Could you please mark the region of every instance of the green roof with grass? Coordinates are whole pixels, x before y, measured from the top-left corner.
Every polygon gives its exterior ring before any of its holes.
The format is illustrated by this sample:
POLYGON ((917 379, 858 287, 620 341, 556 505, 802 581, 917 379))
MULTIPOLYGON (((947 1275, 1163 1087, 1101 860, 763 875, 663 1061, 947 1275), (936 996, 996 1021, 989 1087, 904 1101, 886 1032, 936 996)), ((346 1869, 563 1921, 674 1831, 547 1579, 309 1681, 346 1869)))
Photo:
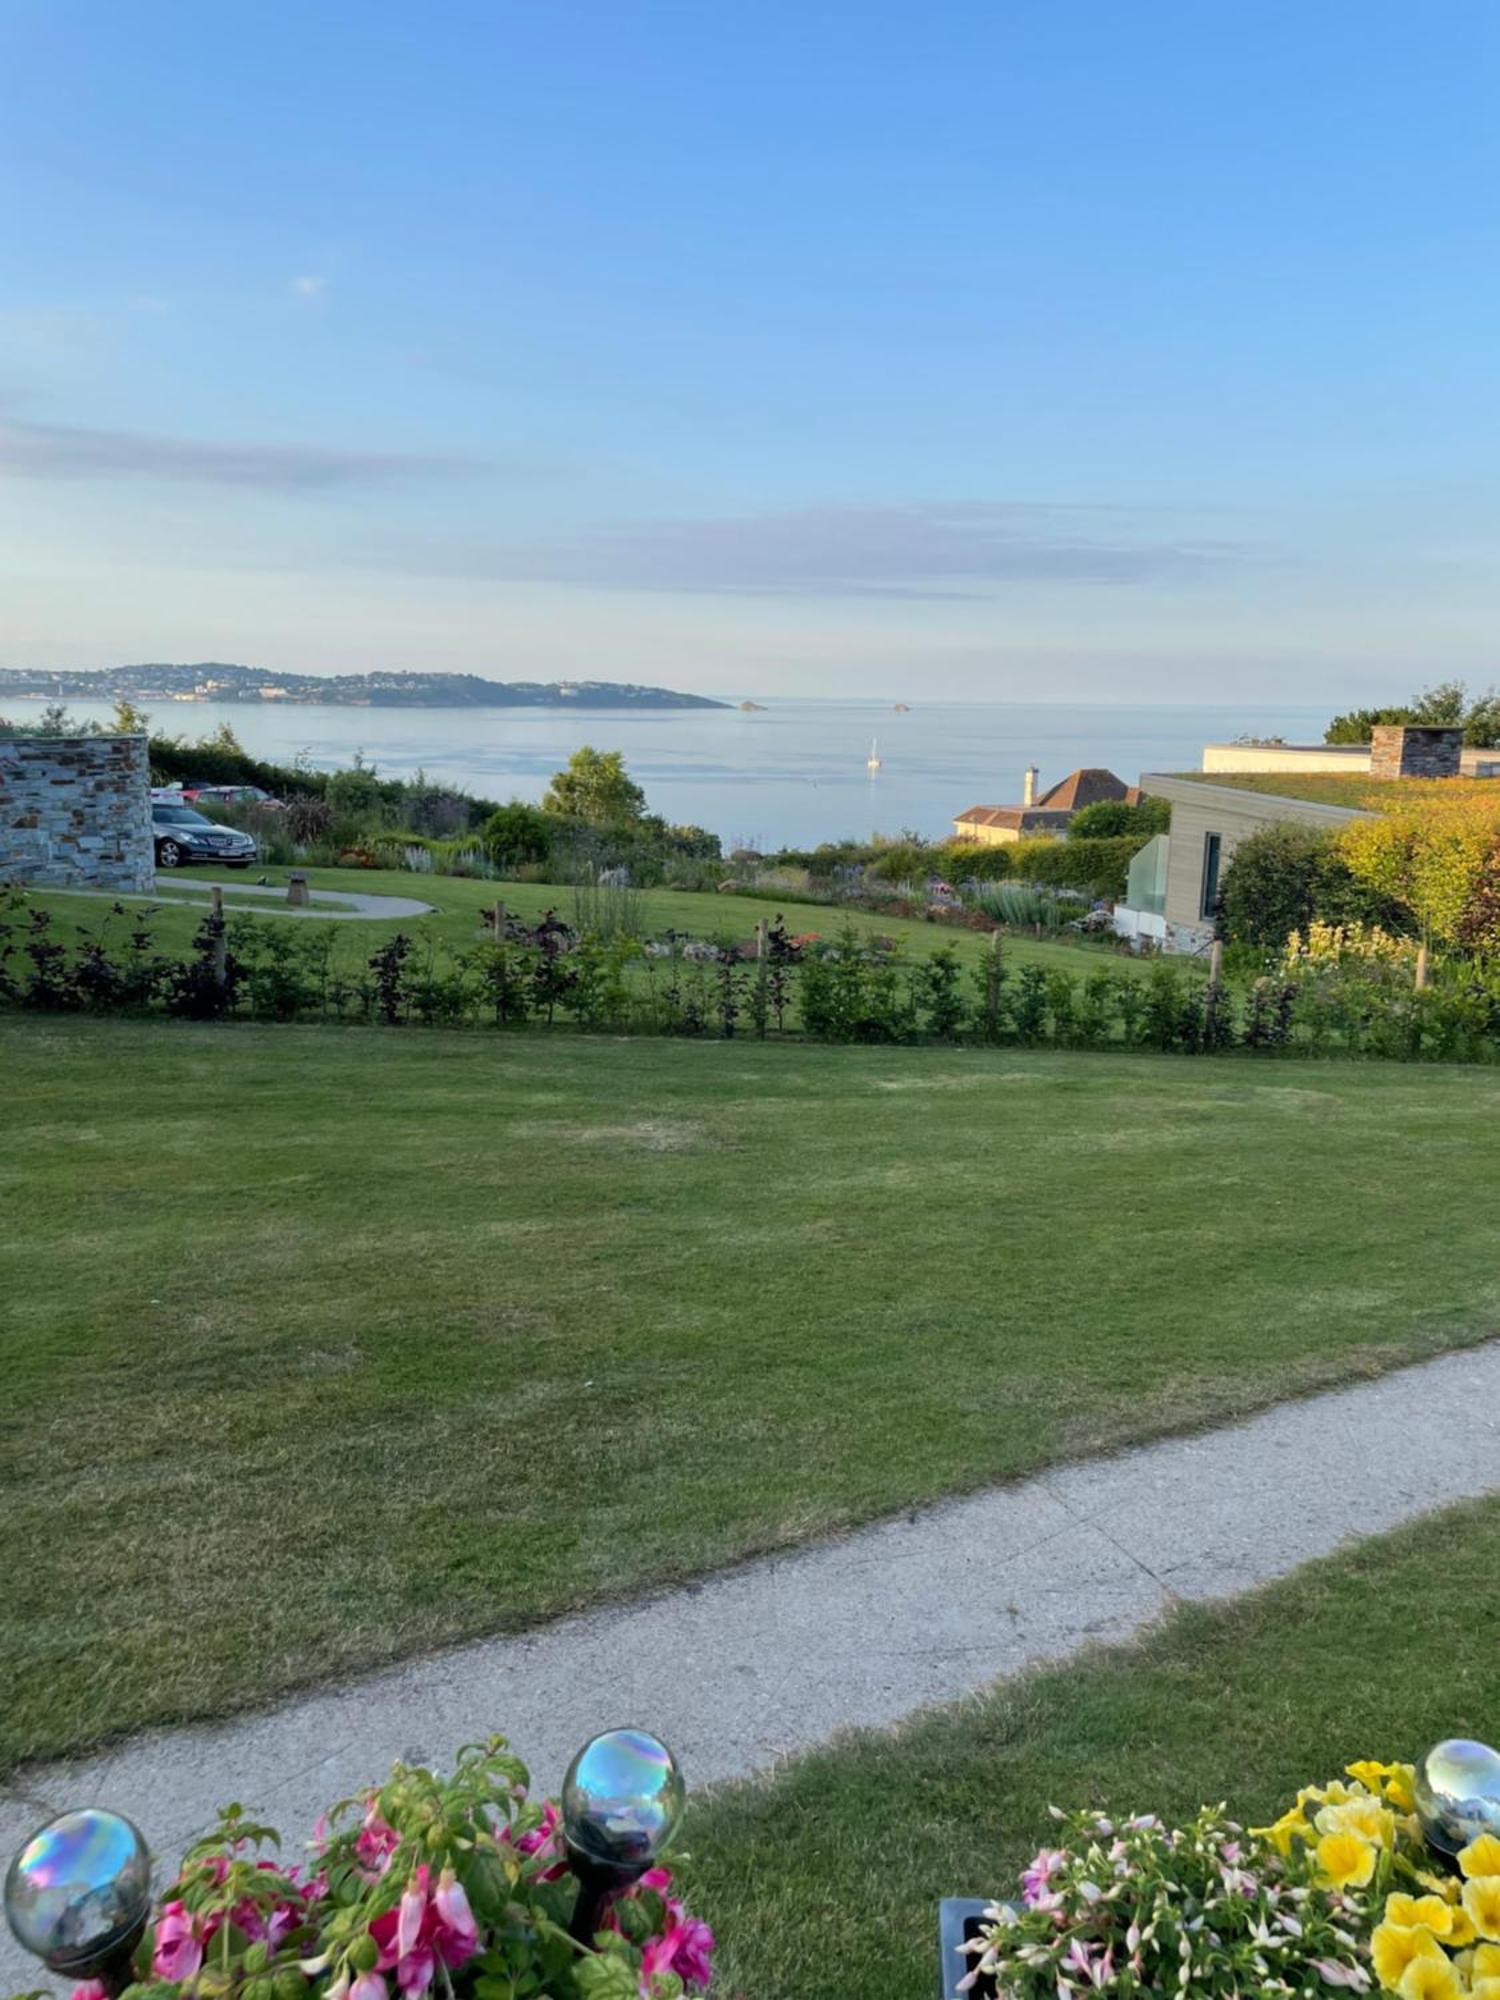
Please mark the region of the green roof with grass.
POLYGON ((1345 774, 1336 772, 1212 773, 1199 770, 1164 774, 1180 781, 1360 811, 1390 810, 1431 799, 1450 799, 1465 795, 1484 796, 1500 801, 1500 778, 1467 778, 1376 780, 1366 772, 1345 774))

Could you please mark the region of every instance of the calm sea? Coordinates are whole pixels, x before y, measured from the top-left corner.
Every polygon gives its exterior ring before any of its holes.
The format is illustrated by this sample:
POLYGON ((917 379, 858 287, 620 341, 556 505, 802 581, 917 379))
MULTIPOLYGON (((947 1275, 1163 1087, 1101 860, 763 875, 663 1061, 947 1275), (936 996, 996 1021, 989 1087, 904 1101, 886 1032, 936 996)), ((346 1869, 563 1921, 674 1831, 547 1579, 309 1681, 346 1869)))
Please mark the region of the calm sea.
MULTIPOLYGON (((911 829, 927 837, 944 835, 953 816, 971 805, 1019 802, 1025 765, 1037 762, 1043 788, 1081 765, 1104 766, 1133 783, 1145 772, 1197 769, 1203 744, 1248 733, 1318 741, 1329 714, 1327 707, 1115 707, 1020 704, 916 703, 900 714, 888 702, 767 699, 761 713, 729 709, 623 713, 545 709, 367 709, 159 703, 152 708, 154 727, 194 738, 226 720, 250 752, 284 763, 303 753, 319 768, 346 765, 358 748, 388 775, 427 774, 487 797, 539 800, 550 776, 582 744, 621 750, 653 809, 675 823, 703 824, 730 844, 771 848, 911 829), (866 770, 873 739, 881 765, 877 773, 866 770)), ((73 714, 107 721, 109 709, 75 702, 73 714)))

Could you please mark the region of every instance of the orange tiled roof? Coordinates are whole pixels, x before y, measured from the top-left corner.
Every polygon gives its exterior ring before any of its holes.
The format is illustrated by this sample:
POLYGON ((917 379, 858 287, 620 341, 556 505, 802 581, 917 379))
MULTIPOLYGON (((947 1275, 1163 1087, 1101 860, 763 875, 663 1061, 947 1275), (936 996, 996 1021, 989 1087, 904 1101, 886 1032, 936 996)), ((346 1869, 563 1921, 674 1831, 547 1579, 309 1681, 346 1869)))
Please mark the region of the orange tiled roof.
POLYGON ((1130 789, 1110 770, 1094 767, 1084 767, 1076 770, 1046 792, 1036 802, 1038 806, 1055 810, 1076 811, 1087 805, 1109 800, 1127 800, 1130 789))

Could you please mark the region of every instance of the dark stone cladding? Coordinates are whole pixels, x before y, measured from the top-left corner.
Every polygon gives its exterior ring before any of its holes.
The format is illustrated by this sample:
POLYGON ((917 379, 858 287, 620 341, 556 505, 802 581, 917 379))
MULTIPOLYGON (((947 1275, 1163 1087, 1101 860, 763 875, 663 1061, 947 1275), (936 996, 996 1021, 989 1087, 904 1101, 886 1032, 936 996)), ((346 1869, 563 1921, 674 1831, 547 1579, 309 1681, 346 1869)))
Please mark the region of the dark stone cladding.
POLYGON ((1443 778, 1460 776, 1464 732, 1460 728, 1410 725, 1379 725, 1372 730, 1370 776, 1379 780, 1395 780, 1401 778, 1443 778))
POLYGON ((0 739, 0 884, 150 893, 154 870, 147 739, 143 734, 108 737, 47 737, 0 739))

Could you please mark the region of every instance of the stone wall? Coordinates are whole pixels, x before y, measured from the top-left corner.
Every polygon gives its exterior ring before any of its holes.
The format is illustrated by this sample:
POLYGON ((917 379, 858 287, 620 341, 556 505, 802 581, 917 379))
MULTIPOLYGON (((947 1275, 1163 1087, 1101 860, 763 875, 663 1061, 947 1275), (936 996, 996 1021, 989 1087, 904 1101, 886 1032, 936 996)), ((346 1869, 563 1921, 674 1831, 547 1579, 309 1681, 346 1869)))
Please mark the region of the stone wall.
POLYGON ((1372 732, 1369 770, 1372 778, 1384 780, 1457 777, 1460 773, 1463 748, 1463 731, 1459 728, 1407 725, 1378 725, 1372 732))
POLYGON ((147 740, 143 734, 106 737, 49 737, 0 739, 0 884, 90 888, 150 892, 154 869, 147 740))

